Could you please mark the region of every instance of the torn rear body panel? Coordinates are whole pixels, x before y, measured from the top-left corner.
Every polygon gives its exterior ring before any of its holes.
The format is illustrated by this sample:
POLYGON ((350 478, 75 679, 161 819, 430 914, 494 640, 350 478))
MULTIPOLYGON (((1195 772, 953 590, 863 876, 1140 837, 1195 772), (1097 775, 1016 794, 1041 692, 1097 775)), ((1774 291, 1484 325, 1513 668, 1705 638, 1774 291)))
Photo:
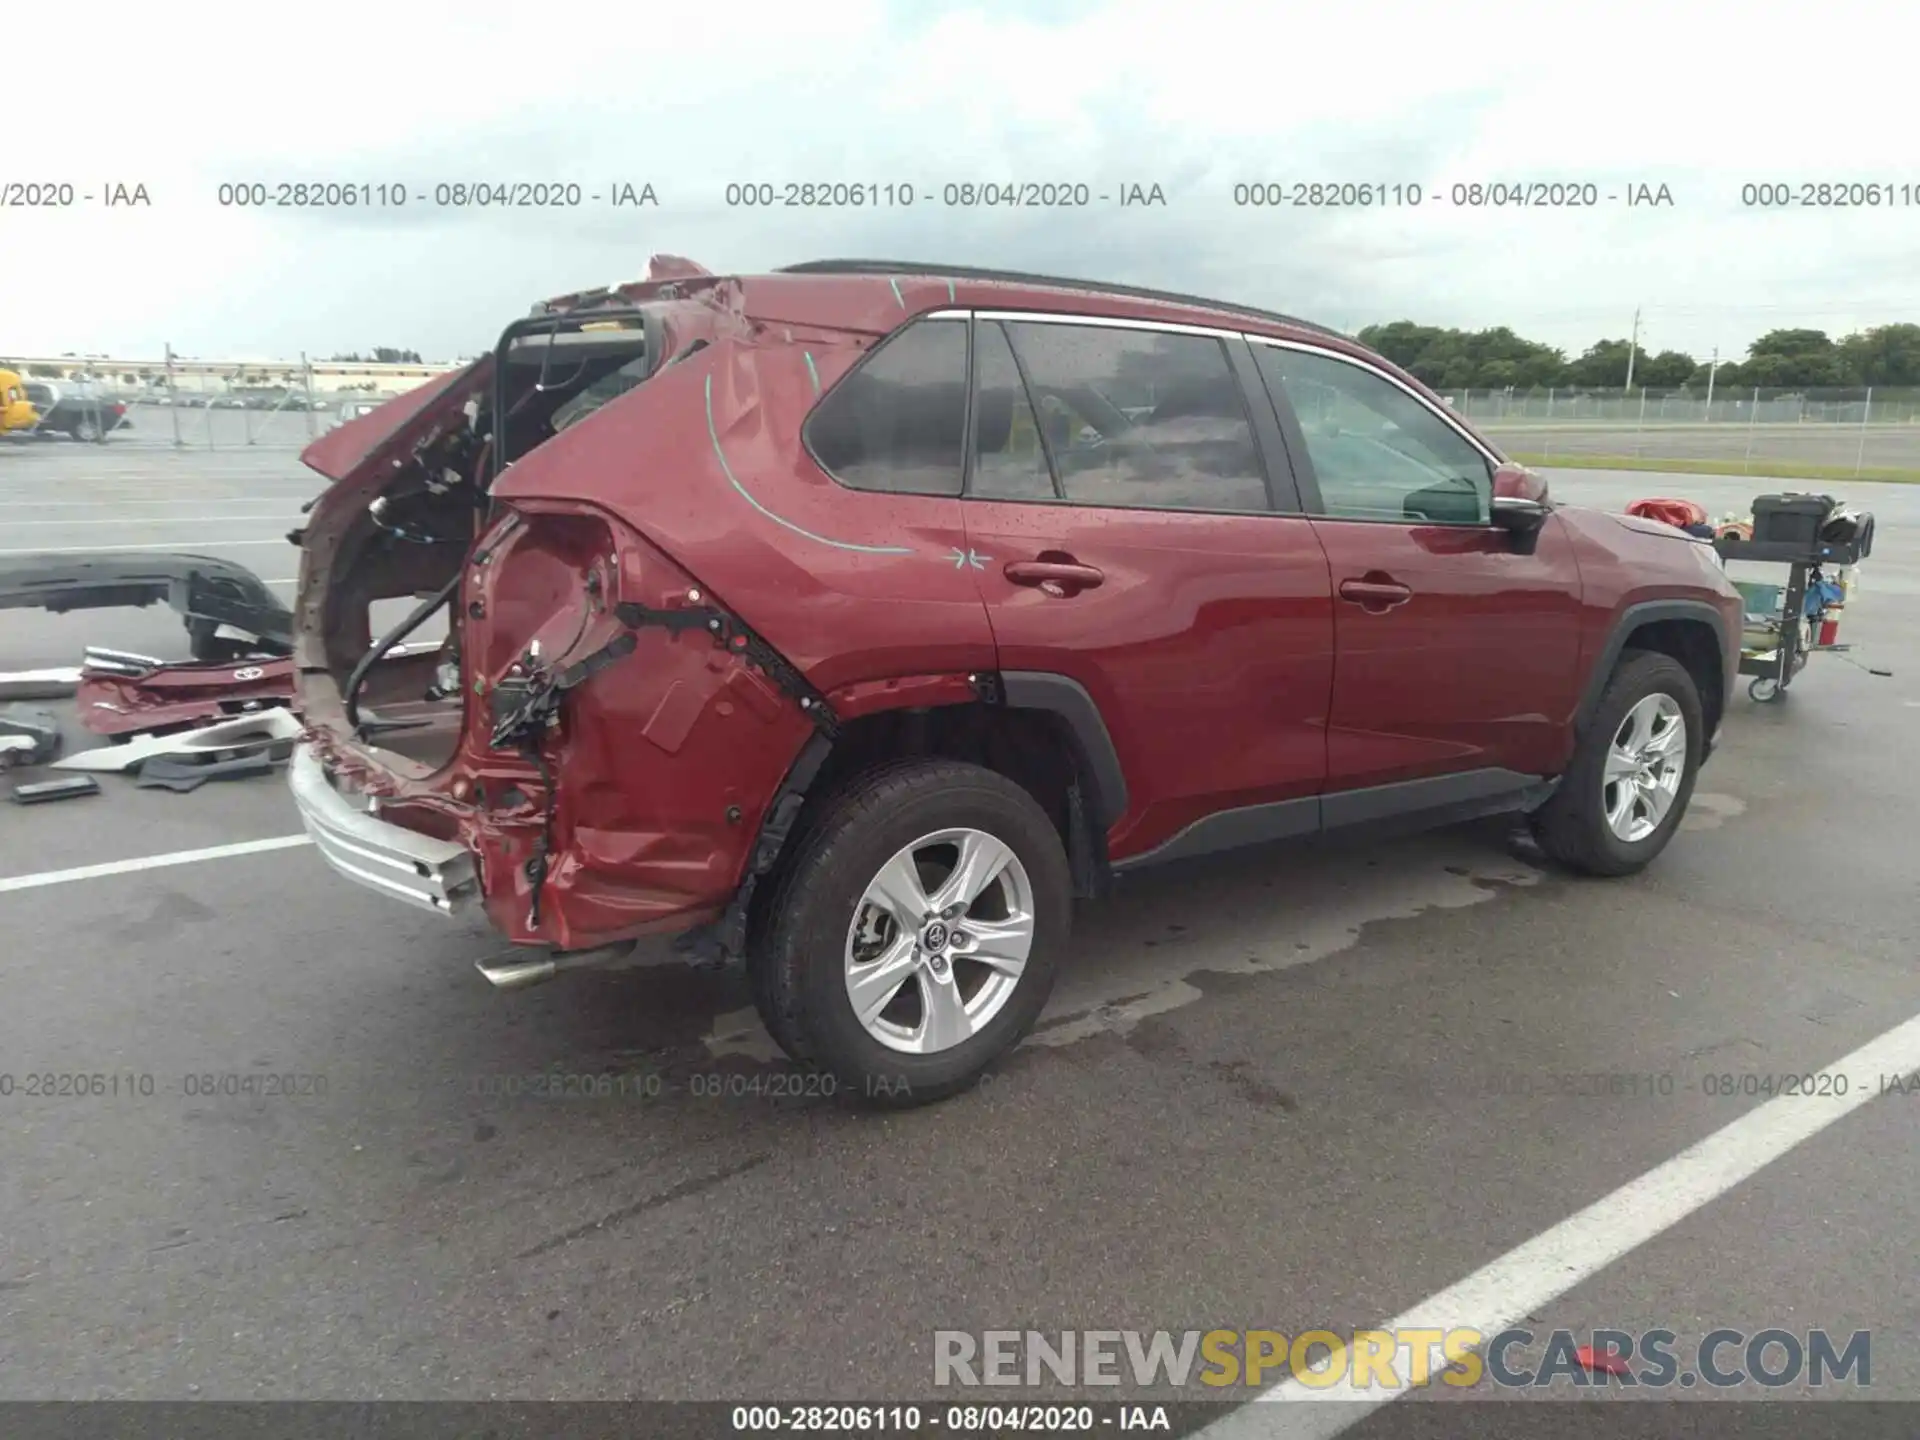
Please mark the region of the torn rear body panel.
POLYGON ((293 647, 297 710, 308 730, 295 788, 310 827, 337 868, 440 910, 443 895, 477 893, 494 925, 513 941, 576 951, 719 919, 742 885, 767 812, 811 737, 835 733, 834 691, 879 681, 992 667, 992 639, 975 585, 951 557, 966 547, 958 495, 854 494, 823 474, 799 436, 818 395, 904 317, 876 307, 865 284, 855 306, 817 282, 719 279, 672 260, 645 283, 553 301, 508 328, 496 350, 373 428, 379 414, 333 433, 307 451, 306 462, 336 481, 313 507, 305 532, 293 647), (391 653, 412 631, 375 632, 372 603, 415 600, 414 619, 445 615, 445 644, 409 657, 391 653))

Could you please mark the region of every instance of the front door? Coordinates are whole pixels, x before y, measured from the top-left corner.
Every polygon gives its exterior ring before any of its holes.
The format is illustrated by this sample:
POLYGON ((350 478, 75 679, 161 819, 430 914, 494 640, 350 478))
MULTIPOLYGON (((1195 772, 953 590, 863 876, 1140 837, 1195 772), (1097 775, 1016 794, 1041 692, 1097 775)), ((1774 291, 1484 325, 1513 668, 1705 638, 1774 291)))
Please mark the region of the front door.
POLYGON ((1041 672, 1075 682, 1096 702, 1126 776, 1126 808, 1108 830, 1109 853, 1117 863, 1153 852, 1186 854, 1318 828, 1318 795, 1326 775, 1326 717, 1332 680, 1333 604, 1326 558, 1305 517, 1275 512, 1265 466, 1279 448, 1275 426, 1258 439, 1243 377, 1257 386, 1242 339, 1203 332, 1171 332, 1047 316, 975 316, 974 450, 964 508, 973 570, 988 608, 1002 672, 1041 672))
MULTIPOLYGON (((1529 554, 1517 553, 1508 534, 1490 524, 1492 462, 1484 452, 1423 399, 1383 373, 1325 351, 1256 342, 1257 361, 1298 449, 1305 449, 1300 486, 1332 569, 1336 663, 1329 738, 1329 792, 1408 784, 1404 807, 1384 791, 1373 811, 1425 808, 1422 792, 1441 803, 1471 799, 1475 786, 1491 795, 1557 769, 1563 760, 1565 718, 1573 709, 1579 645, 1579 578, 1570 540, 1551 518, 1529 554), (1420 786, 1437 777, 1455 777, 1447 784, 1420 786)), ((1338 823, 1353 805, 1328 802, 1328 823, 1338 823)))

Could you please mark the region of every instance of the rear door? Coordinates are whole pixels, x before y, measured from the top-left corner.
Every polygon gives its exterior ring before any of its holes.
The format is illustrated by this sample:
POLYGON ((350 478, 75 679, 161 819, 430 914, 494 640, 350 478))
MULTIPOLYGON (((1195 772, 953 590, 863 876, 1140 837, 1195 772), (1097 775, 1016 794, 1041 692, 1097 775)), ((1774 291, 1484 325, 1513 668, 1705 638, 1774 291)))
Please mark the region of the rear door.
POLYGON ((970 565, 987 605, 1002 672, 1050 674, 1084 689, 1104 720, 1125 777, 1125 813, 1107 816, 1112 859, 1188 853, 1315 829, 1326 768, 1326 717, 1332 681, 1332 599, 1327 561, 1296 500, 1274 416, 1263 402, 1245 338, 1226 332, 1047 314, 982 311, 974 315, 974 386, 966 505, 970 565))
POLYGON ((1549 518, 1531 554, 1517 553, 1508 534, 1490 523, 1492 458, 1434 406, 1384 371, 1310 345, 1255 339, 1254 353, 1289 440, 1307 509, 1332 566, 1336 660, 1329 746, 1329 792, 1396 786, 1365 799, 1328 799, 1327 823, 1473 802, 1557 769, 1563 758, 1560 722, 1572 710, 1579 644, 1579 576, 1570 541, 1560 523, 1549 518))

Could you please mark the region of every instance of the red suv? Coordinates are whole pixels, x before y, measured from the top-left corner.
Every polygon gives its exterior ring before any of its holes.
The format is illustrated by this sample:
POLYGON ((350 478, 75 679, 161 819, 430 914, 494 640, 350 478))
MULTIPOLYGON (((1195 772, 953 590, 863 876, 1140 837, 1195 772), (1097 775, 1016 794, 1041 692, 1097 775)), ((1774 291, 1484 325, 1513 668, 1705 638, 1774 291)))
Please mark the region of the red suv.
POLYGON ((1036 1022, 1066 945, 1073 903, 1155 863, 1353 827, 1524 812, 1547 855, 1580 871, 1617 876, 1646 866, 1676 830, 1733 691, 1741 607, 1710 546, 1657 522, 1550 504, 1542 480, 1505 459, 1426 388, 1363 346, 1317 326, 1252 308, 1114 285, 951 267, 840 260, 733 278, 658 256, 647 281, 537 305, 481 360, 328 434, 303 459, 333 482, 304 528, 294 654, 305 737, 290 774, 305 821, 326 860, 366 885, 444 913, 474 901, 530 958, 481 968, 504 986, 619 953, 641 934, 681 931, 693 949, 744 960, 764 1021, 781 1046, 855 1096, 918 1102, 960 1090, 1036 1022), (419 604, 376 641, 369 605, 398 596, 419 604), (399 642, 445 608, 446 643, 400 653, 399 642))

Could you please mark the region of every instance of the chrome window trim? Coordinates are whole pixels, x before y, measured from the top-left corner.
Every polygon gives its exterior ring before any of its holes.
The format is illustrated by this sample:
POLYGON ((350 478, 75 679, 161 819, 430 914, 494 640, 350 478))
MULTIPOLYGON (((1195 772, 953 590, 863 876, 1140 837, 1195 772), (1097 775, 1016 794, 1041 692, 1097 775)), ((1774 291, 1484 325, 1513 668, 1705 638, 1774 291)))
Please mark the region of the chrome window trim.
POLYGON ((1491 471, 1506 463, 1444 407, 1438 407, 1399 378, 1368 361, 1319 344, 1290 340, 1233 328, 1194 325, 1178 322, 1082 314, 1055 310, 1036 311, 996 308, 956 307, 927 312, 916 318, 930 319, 976 318, 982 320, 1074 325, 1194 335, 1225 340, 1242 339, 1250 343, 1306 353, 1352 366, 1388 382, 1446 425, 1486 460, 1491 471))
POLYGON ((1179 322, 1078 314, 1058 311, 1034 311, 999 309, 978 309, 973 312, 978 319, 1020 323, 1042 323, 1169 333, 1230 340, 1242 337, 1243 332, 1233 328, 1192 325, 1179 322))

